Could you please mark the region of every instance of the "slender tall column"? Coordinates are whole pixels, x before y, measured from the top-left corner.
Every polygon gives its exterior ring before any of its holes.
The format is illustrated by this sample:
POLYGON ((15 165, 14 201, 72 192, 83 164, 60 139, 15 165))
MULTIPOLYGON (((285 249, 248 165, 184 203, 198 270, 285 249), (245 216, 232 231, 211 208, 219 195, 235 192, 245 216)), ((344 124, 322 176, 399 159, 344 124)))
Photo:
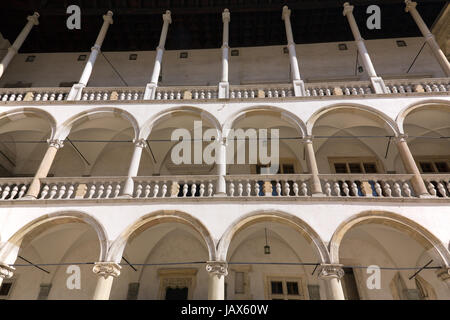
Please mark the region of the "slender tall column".
POLYGON ((425 39, 442 68, 447 77, 450 77, 450 64, 445 55, 439 46, 434 36, 428 28, 416 8, 417 3, 410 0, 405 0, 406 7, 405 11, 410 13, 419 28, 425 39))
POLYGON ((222 70, 221 81, 219 84, 219 98, 221 99, 225 98, 229 98, 229 78, 228 74, 229 56, 229 33, 230 13, 228 9, 225 9, 222 14, 223 26, 223 34, 222 57, 222 70))
POLYGON ((375 70, 364 42, 364 40, 361 36, 357 24, 353 15, 353 11, 354 7, 347 2, 344 5, 343 15, 347 17, 349 23, 357 45, 359 54, 363 62, 365 69, 369 76, 373 86, 376 93, 387 93, 387 91, 384 82, 381 77, 378 77, 375 70))
POLYGON ((309 136, 303 140, 305 145, 306 161, 307 161, 308 169, 312 176, 311 181, 311 187, 312 195, 315 196, 322 196, 324 195, 322 189, 320 180, 318 175, 319 173, 313 146, 312 138, 313 137, 309 136))
POLYGON ((30 32, 34 25, 38 25, 39 23, 38 19, 40 15, 36 12, 31 16, 26 17, 28 21, 27 23, 12 45, 8 49, 7 53, 0 63, 0 79, 4 72, 13 58, 17 53, 20 48, 30 32))
POLYGON ((448 267, 444 267, 436 271, 436 273, 439 279, 446 283, 450 290, 450 267, 446 266, 448 267))
POLYGON ((155 99, 156 90, 158 83, 160 73, 165 44, 167 36, 169 26, 172 22, 171 13, 168 9, 165 14, 162 15, 163 19, 163 25, 161 33, 159 45, 158 44, 156 55, 154 66, 151 79, 151 83, 147 84, 147 86, 144 95, 144 99, 148 100, 149 99, 155 99))
POLYGON ((131 161, 128 172, 127 179, 125 183, 123 194, 124 196, 131 197, 133 196, 134 187, 134 183, 132 177, 136 177, 138 173, 141 157, 143 149, 146 147, 146 141, 143 139, 141 139, 136 142, 135 141, 135 146, 131 161))
POLYGON ((68 95, 68 100, 80 100, 81 96, 82 89, 87 86, 89 80, 93 70, 94 65, 109 27, 113 22, 113 18, 112 20, 113 12, 109 10, 106 15, 102 16, 104 21, 100 31, 94 45, 91 49, 91 53, 80 78, 79 83, 74 85, 68 95))
POLYGON ((397 138, 397 147, 404 166, 408 174, 414 174, 414 175, 411 181, 414 190, 417 196, 422 197, 431 197, 426 187, 419 170, 416 164, 412 154, 408 146, 406 139, 407 139, 407 135, 402 135, 397 138))
POLYGON ((217 151, 216 160, 217 172, 218 178, 215 195, 218 196, 225 196, 226 194, 226 180, 225 180, 227 164, 227 155, 226 140, 227 139, 223 138, 218 142, 220 143, 219 147, 217 151))
POLYGON ((12 277, 15 270, 16 269, 4 263, 0 263, 0 288, 4 279, 8 279, 12 277))
POLYGON ((208 296, 208 300, 225 300, 225 276, 227 276, 228 272, 227 270, 228 266, 226 262, 216 261, 208 261, 206 267, 206 269, 209 274, 208 296))
POLYGON ((319 279, 325 280, 327 295, 328 300, 345 300, 345 298, 341 282, 341 278, 345 275, 341 265, 326 264, 322 264, 319 275, 319 279))
POLYGON ((282 19, 285 23, 286 34, 287 38, 287 44, 289 52, 291 69, 291 75, 294 87, 295 96, 305 96, 305 90, 304 83, 301 79, 298 62, 293 35, 290 19, 291 11, 287 6, 283 6, 282 19))
POLYGON ((116 263, 112 262, 96 262, 93 268, 93 272, 99 276, 93 299, 94 300, 109 300, 110 295, 113 282, 114 278, 117 278, 120 274, 121 266, 116 263))
POLYGON ((32 181, 25 197, 34 199, 38 196, 40 189, 40 179, 47 177, 49 171, 53 163, 55 157, 58 150, 64 146, 63 141, 59 140, 48 140, 49 146, 32 181))

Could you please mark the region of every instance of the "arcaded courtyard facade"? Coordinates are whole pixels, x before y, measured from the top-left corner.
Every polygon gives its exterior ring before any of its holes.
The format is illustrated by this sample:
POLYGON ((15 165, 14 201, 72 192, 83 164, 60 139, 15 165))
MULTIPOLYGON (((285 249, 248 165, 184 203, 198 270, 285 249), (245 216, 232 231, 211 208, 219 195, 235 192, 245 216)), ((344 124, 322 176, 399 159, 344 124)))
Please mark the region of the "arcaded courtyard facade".
POLYGON ((16 39, 2 39, 3 54, 0 88, 0 299, 402 299, 450 299, 450 72, 448 39, 450 22, 450 7, 444 5, 431 31, 420 15, 421 5, 407 0, 398 14, 408 16, 422 36, 363 40, 350 3, 339 9, 355 41, 296 44, 291 20, 295 18, 288 7, 279 6, 279 22, 285 31, 285 45, 267 45, 230 48, 229 38, 234 36, 232 8, 220 12, 222 47, 218 49, 164 50, 171 29, 176 27, 175 14, 161 9, 159 43, 156 51, 101 52, 102 45, 112 28, 122 28, 112 12, 106 12, 90 55, 80 52, 20 53, 20 47, 45 18, 37 13, 22 21, 26 28, 16 39), (232 150, 223 133, 230 130, 279 129, 279 164, 277 173, 265 174, 263 163, 174 163, 171 154, 178 141, 170 140, 174 129, 186 129, 195 140, 194 123, 201 123, 202 132, 212 128, 219 132, 219 159, 249 158, 251 135, 232 150), (371 275, 369 266, 380 267, 379 288, 368 286, 371 275), (79 266, 79 278, 73 283, 74 270, 79 266))

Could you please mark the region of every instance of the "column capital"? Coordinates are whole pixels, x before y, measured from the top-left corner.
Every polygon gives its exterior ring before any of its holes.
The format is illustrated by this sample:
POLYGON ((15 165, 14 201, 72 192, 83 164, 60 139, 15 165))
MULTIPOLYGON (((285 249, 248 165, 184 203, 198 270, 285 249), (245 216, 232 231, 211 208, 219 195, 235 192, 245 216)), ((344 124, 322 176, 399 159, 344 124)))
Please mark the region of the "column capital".
POLYGON ((302 143, 309 144, 310 144, 314 141, 311 140, 313 140, 313 136, 311 135, 307 135, 305 136, 301 139, 302 143))
POLYGON ((11 278, 12 277, 15 270, 15 268, 4 263, 0 263, 0 278, 7 279, 11 278))
POLYGON ((439 268, 436 272, 437 277, 441 280, 444 281, 450 280, 450 268, 449 266, 445 266, 440 269, 439 268))
POLYGON ((287 7, 289 6, 284 6, 282 12, 282 20, 289 19, 291 14, 291 10, 287 7))
POLYGON ((353 13, 354 6, 349 4, 349 2, 345 2, 343 6, 344 6, 343 15, 345 16, 349 13, 353 13))
POLYGON ((96 44, 92 47, 91 46, 91 51, 95 51, 93 50, 100 52, 101 48, 100 45, 96 44))
POLYGON ((227 276, 228 274, 228 265, 226 262, 220 261, 208 261, 206 265, 206 271, 211 274, 214 275, 221 277, 222 276, 227 276))
POLYGON ((230 13, 229 9, 224 9, 223 13, 222 14, 222 20, 225 24, 225 22, 230 22, 230 13))
POLYGON ((136 147, 145 148, 147 147, 146 139, 134 139, 133 142, 134 143, 136 147))
POLYGON ((104 21, 109 23, 112 24, 113 24, 113 18, 112 20, 113 13, 112 11, 108 11, 104 16, 103 14, 103 19, 104 21))
POLYGON ((409 0, 405 0, 405 11, 408 12, 415 9, 417 5, 417 2, 416 2, 409 0))
POLYGON ((117 278, 120 274, 121 266, 118 264, 114 262, 97 262, 94 264, 93 271, 94 273, 104 277, 105 279, 109 277, 110 276, 116 277, 117 278))
POLYGON ((171 12, 172 11, 168 10, 165 12, 166 13, 162 15, 163 19, 164 22, 168 22, 170 25, 172 22, 171 16, 171 12))
POLYGON ((63 140, 55 139, 48 139, 47 142, 48 143, 50 147, 55 147, 53 148, 59 149, 63 147, 64 146, 64 142, 63 140))
POLYGON ((407 138, 408 140, 408 135, 406 134, 400 134, 394 138, 397 140, 395 141, 400 142, 406 142, 407 138))
POLYGON ((39 25, 39 21, 38 19, 40 16, 38 12, 34 12, 34 14, 30 16, 27 17, 27 20, 33 22, 34 25, 39 25))
POLYGON ((320 265, 319 278, 323 280, 334 278, 341 279, 344 275, 343 265, 339 264, 322 264, 320 265))

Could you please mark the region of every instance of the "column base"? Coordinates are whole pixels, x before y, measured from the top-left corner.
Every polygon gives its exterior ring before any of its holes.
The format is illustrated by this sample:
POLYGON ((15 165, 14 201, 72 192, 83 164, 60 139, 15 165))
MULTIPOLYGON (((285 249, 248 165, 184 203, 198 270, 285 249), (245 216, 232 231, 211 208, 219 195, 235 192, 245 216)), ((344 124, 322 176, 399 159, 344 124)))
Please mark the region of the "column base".
POLYGON ((157 84, 153 83, 148 83, 146 86, 143 99, 146 100, 154 100, 156 95, 157 84))
POLYGON ((303 80, 293 80, 294 94, 297 97, 306 96, 306 94, 305 85, 303 80))
POLYGON ((220 82, 218 88, 218 98, 221 99, 229 99, 229 82, 220 82))
POLYGON ((370 80, 372 84, 374 90, 376 94, 387 94, 388 92, 383 80, 381 77, 371 77, 370 80))
POLYGON ((218 194, 214 194, 213 197, 222 198, 228 197, 227 196, 227 194, 225 193, 216 193, 218 194))
POLYGON ((72 101, 81 100, 82 94, 82 90, 87 86, 81 83, 77 83, 72 86, 67 98, 68 101, 72 101))
POLYGON ((428 194, 422 194, 417 197, 424 199, 435 198, 436 198, 435 196, 428 194))
POLYGON ((323 193, 314 193, 313 192, 312 197, 325 197, 327 196, 323 193))

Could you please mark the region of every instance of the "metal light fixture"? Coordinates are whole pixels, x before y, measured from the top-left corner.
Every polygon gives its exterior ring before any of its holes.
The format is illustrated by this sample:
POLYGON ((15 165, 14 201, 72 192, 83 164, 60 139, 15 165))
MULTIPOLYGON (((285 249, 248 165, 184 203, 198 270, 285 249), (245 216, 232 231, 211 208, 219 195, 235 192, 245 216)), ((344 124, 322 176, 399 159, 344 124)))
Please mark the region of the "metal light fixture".
POLYGON ((269 253, 270 255, 271 251, 269 244, 268 246, 267 232, 267 228, 265 228, 265 235, 266 245, 264 247, 264 254, 268 255, 269 253))

